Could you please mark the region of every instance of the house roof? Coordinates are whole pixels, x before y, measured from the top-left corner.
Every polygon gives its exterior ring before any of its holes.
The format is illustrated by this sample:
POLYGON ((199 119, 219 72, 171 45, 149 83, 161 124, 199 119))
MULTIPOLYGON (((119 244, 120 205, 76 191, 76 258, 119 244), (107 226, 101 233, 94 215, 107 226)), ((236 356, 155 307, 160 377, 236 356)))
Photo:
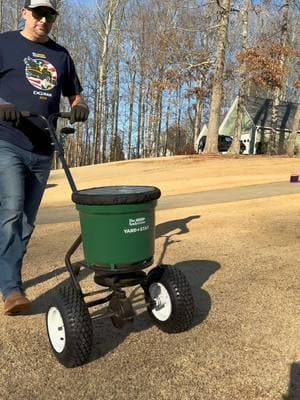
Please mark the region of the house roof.
MULTIPOLYGON (((268 99, 256 97, 248 96, 245 100, 245 107, 254 124, 257 126, 261 126, 267 128, 271 128, 272 110, 272 99, 268 99)), ((292 130, 292 125, 298 103, 287 102, 281 101, 278 108, 278 114, 277 129, 281 129, 292 130)))

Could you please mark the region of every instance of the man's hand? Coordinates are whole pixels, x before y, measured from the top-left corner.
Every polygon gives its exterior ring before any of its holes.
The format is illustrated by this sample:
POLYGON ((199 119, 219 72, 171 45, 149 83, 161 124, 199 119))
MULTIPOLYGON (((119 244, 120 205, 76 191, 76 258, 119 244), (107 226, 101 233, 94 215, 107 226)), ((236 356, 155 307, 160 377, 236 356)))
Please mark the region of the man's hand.
POLYGON ((7 103, 1 103, 0 101, 0 121, 8 121, 15 122, 17 127, 19 124, 21 115, 20 113, 13 104, 7 103))
POLYGON ((87 105, 84 103, 78 103, 71 108, 71 114, 70 123, 72 124, 75 122, 85 122, 88 118, 89 113, 89 109, 87 105))

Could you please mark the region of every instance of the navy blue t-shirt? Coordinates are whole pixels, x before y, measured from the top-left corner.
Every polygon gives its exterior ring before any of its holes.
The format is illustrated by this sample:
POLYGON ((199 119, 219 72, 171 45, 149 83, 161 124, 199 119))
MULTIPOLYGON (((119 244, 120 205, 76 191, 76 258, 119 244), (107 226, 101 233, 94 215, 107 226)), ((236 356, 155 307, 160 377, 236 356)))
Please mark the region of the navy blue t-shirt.
MULTIPOLYGON (((61 95, 68 97, 80 94, 82 88, 75 70, 74 63, 67 50, 50 39, 45 43, 37 43, 24 38, 19 31, 0 33, 0 98, 15 105, 19 111, 27 111, 40 114, 46 117, 53 113, 59 112, 59 106, 61 95)), ((45 130, 45 123, 36 117, 22 118, 18 128, 11 122, 0 122, 0 140, 5 140, 24 149, 43 154, 51 154, 53 150, 51 139, 45 130)))

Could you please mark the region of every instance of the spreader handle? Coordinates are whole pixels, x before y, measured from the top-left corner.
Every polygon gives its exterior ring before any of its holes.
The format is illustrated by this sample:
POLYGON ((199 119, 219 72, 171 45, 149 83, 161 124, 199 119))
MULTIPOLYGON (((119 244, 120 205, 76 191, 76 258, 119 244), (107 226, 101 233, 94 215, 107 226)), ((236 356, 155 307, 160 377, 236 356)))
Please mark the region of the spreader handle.
POLYGON ((60 112, 59 115, 59 117, 69 119, 71 118, 71 112, 60 112))
POLYGON ((33 115, 32 114, 32 113, 28 111, 22 111, 21 114, 22 117, 27 118, 33 115))
MULTIPOLYGON (((21 111, 21 116, 25 118, 27 118, 31 116, 38 116, 38 114, 27 111, 21 111)), ((60 112, 58 115, 58 117, 63 118, 70 119, 71 117, 71 112, 60 112)))

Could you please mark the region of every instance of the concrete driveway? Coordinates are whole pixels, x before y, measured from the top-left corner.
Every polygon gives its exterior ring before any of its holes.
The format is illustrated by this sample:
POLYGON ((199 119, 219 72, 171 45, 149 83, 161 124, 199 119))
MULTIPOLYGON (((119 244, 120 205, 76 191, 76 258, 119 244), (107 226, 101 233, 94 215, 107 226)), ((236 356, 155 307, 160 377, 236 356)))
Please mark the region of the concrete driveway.
MULTIPOLYGON (((257 185, 253 185, 238 187, 223 189, 212 190, 201 192, 191 193, 180 195, 171 195, 161 197, 158 201, 157 210, 165 210, 177 208, 191 207, 199 205, 219 204, 244 200, 264 198, 277 196, 281 196, 285 194, 296 194, 300 193, 300 189, 298 185, 284 181, 257 185)), ((75 221, 78 219, 78 214, 73 203, 67 206, 59 206, 48 208, 40 208, 37 220, 37 224, 44 224, 75 221)))

